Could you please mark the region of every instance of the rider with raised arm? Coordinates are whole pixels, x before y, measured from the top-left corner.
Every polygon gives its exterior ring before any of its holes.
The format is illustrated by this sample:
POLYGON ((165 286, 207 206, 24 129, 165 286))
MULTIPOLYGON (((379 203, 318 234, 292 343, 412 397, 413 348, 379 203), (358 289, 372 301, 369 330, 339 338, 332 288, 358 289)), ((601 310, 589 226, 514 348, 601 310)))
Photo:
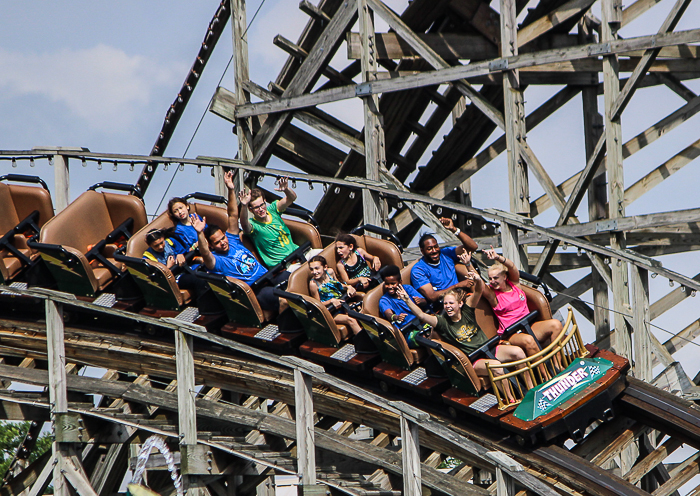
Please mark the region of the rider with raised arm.
MULTIPOLYGON (((212 224, 205 228, 206 218, 200 219, 193 215, 191 221, 194 228, 198 232, 199 249, 207 269, 211 272, 240 280, 250 285, 264 275, 267 271, 241 242, 238 221, 238 209, 233 181, 233 173, 229 170, 223 178, 228 189, 228 222, 227 231, 223 232, 220 227, 212 224)), ((273 292, 273 286, 284 281, 290 276, 286 270, 271 280, 271 286, 265 286, 256 292, 257 299, 268 321, 274 313, 283 311, 287 305, 286 300, 277 297, 273 292)))
POLYGON ((472 238, 455 226, 452 220, 448 218, 440 218, 440 223, 455 234, 461 242, 462 246, 441 249, 433 234, 424 234, 419 241, 419 246, 423 256, 414 266, 411 272, 411 285, 415 288, 432 304, 437 303, 449 289, 470 288, 473 283, 470 278, 459 281, 455 266, 459 260, 458 256, 462 253, 467 253, 470 259, 472 253, 479 247, 472 238))
MULTIPOLYGON (((408 306, 413 314, 417 316, 420 321, 433 327, 435 331, 449 343, 454 345, 467 355, 483 346, 489 340, 477 323, 474 310, 482 294, 484 285, 479 276, 474 277, 473 273, 469 272, 466 277, 474 283, 474 292, 465 297, 463 290, 458 288, 450 288, 443 293, 445 315, 429 315, 419 308, 401 285, 397 289, 397 294, 408 306)), ((487 363, 497 366, 500 362, 518 360, 524 358, 523 350, 514 346, 498 345, 495 354, 497 359, 479 358, 472 365, 477 375, 484 378, 488 377, 487 363)), ((495 377, 503 374, 503 368, 490 368, 495 377)), ((510 388, 506 387, 506 395, 510 403, 514 401, 510 388)))
POLYGON ((240 220, 242 229, 252 240, 265 265, 270 268, 278 264, 298 247, 292 240, 290 231, 280 215, 296 200, 297 195, 289 186, 288 177, 281 177, 275 190, 284 192, 284 198, 274 201, 268 205, 265 200, 263 191, 257 188, 250 190, 245 189, 239 193, 239 198, 241 205, 240 220), (253 213, 253 217, 248 219, 248 209, 253 213))
MULTIPOLYGON (((503 333, 507 328, 529 314, 530 310, 527 305, 526 295, 520 287, 520 274, 514 262, 499 254, 492 248, 485 251, 487 258, 496 262, 488 270, 489 286, 484 293, 484 298, 488 301, 499 321, 499 334, 503 333)), ((555 318, 542 321, 534 322, 531 326, 532 331, 543 346, 547 345, 561 333, 563 327, 560 321, 555 318)), ((539 347, 532 336, 521 331, 506 338, 511 344, 521 347, 529 357, 539 352, 539 347)))

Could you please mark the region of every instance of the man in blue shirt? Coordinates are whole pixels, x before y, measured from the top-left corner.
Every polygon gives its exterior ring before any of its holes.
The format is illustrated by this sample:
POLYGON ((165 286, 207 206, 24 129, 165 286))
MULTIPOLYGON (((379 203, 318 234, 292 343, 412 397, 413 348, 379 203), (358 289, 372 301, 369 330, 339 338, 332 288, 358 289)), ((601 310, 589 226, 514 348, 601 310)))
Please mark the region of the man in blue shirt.
POLYGON ((379 309, 382 315, 403 333, 410 348, 417 348, 418 346, 413 339, 414 335, 418 333, 422 327, 417 318, 410 309, 405 301, 398 297, 397 290, 400 284, 406 292, 419 307, 425 307, 427 301, 412 286, 402 284, 400 269, 394 265, 388 265, 382 269, 380 273, 383 280, 383 287, 384 293, 379 302, 379 309))
MULTIPOLYGON (((238 221, 238 206, 233 183, 233 174, 230 170, 224 177, 225 183, 229 191, 227 208, 228 218, 227 232, 223 232, 220 227, 213 224, 206 226, 206 218, 199 218, 195 215, 191 215, 191 222, 198 235, 199 250, 205 265, 210 272, 241 280, 250 286, 268 271, 243 244, 240 238, 240 231, 238 221)), ((273 315, 286 309, 287 301, 278 297, 273 292, 273 286, 284 281, 290 276, 285 270, 271 281, 271 285, 260 288, 255 294, 266 319, 271 319, 273 315)))
POLYGON ((419 246, 423 256, 414 266, 411 272, 411 285, 415 288, 432 304, 439 302, 445 292, 452 288, 466 288, 472 286, 472 281, 467 279, 459 281, 455 267, 455 263, 459 261, 458 255, 465 252, 469 254, 473 253, 478 247, 477 243, 470 237, 454 226, 453 220, 446 218, 440 218, 440 222, 449 230, 453 232, 463 244, 459 247, 449 247, 441 250, 440 246, 432 234, 424 234, 419 241, 419 246))

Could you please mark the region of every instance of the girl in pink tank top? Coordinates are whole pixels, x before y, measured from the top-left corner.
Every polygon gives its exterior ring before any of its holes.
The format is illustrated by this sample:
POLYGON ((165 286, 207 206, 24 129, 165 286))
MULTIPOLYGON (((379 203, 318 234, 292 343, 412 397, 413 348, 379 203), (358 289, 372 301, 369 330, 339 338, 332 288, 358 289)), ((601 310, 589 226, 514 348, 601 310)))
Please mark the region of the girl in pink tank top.
MULTIPOLYGON (((485 250, 487 257, 496 262, 488 270, 490 291, 484 291, 484 297, 490 304, 499 320, 499 335, 507 328, 529 314, 525 292, 519 286, 519 271, 513 262, 502 255, 497 254, 491 246, 491 250, 485 250)), ((531 328, 537 339, 524 332, 513 334, 507 338, 509 343, 521 347, 525 352, 527 356, 532 356, 540 350, 540 345, 544 348, 561 333, 563 327, 561 322, 556 319, 538 320, 531 324, 531 328)))
POLYGON ((499 328, 498 333, 501 334, 510 326, 529 314, 526 298, 525 294, 520 287, 514 285, 506 278, 507 289, 503 290, 497 289, 493 289, 496 297, 497 303, 493 310, 499 321, 499 328))

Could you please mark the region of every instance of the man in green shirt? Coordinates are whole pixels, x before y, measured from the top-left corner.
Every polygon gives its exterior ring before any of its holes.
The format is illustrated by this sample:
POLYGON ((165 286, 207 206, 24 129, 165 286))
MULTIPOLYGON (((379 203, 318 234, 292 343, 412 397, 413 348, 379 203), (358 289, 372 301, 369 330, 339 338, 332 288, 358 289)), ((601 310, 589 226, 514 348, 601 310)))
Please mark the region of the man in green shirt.
POLYGON ((265 265, 270 268, 277 264, 299 247, 292 240, 290 231, 280 215, 296 200, 297 196, 295 192, 289 188, 287 177, 281 177, 275 190, 285 193, 285 197, 268 205, 261 190, 257 188, 242 191, 239 195, 241 206, 240 220, 242 229, 252 240, 265 265), (249 220, 247 210, 253 212, 253 217, 249 220))

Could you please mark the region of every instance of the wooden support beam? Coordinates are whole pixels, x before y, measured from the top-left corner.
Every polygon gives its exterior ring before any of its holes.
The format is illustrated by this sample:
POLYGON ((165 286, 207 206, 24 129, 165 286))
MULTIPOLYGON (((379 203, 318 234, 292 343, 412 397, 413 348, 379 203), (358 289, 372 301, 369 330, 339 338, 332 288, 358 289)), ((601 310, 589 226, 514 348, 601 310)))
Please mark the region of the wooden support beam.
MULTIPOLYGON (((65 367, 66 363, 64 343, 65 339, 64 335, 63 306, 47 298, 45 304, 47 347, 47 354, 49 366, 49 396, 52 409, 52 421, 55 430, 58 425, 56 421, 57 417, 68 412, 66 371, 65 367)), ((68 457, 65 450, 58 442, 54 441, 52 445, 53 457, 56 461, 53 467, 53 479, 54 495, 59 496, 69 496, 69 491, 63 473, 65 471, 68 457)))
POLYGON ((645 475, 653 470, 653 468, 664 462, 662 461, 683 445, 682 441, 672 437, 666 440, 663 444, 647 455, 633 467, 628 473, 624 475, 625 479, 632 484, 637 484, 642 478, 645 475))
POLYGON ((325 22, 329 22, 331 18, 321 9, 309 1, 307 0, 302 0, 299 4, 299 8, 305 13, 315 19, 319 21, 325 22))
POLYGON ((635 266, 631 266, 631 288, 633 296, 634 336, 634 374, 636 378, 649 382, 652 380, 652 347, 650 337, 649 296, 649 274, 647 270, 635 266))
MULTIPOLYGON (((247 34, 246 7, 245 0, 230 0, 232 27, 232 35, 234 66, 234 85, 235 93, 233 97, 236 106, 250 103, 250 95, 242 84, 250 79, 247 34)), ((253 147, 252 120, 244 118, 234 119, 238 143, 238 159, 246 161, 252 160, 254 154, 253 147)))
MULTIPOLYGON (((584 140, 587 163, 594 156, 597 144, 602 134, 604 126, 603 119, 598 110, 597 88, 592 85, 582 89, 583 118, 584 130, 584 140)), ((594 325, 597 339, 607 336, 610 331, 610 323, 608 291, 609 287, 602 273, 593 265, 591 271, 591 285, 593 292, 594 325)), ((594 173, 587 190, 589 219, 594 221, 608 217, 606 207, 607 202, 607 195, 605 177, 594 173)), ((581 43, 592 42, 596 39, 584 17, 578 24, 579 38, 581 43)))
MULTIPOLYGON (((403 476, 403 495, 408 496, 422 496, 422 483, 419 436, 419 426, 414 420, 415 416, 411 413, 419 411, 414 408, 400 402, 394 402, 394 406, 401 405, 400 425, 401 435, 402 472, 403 476)), ((427 413, 419 412, 418 416, 424 420, 430 417, 427 413)))
POLYGON ((517 35, 517 43, 519 48, 545 33, 555 28, 568 20, 580 15, 590 8, 595 0, 569 0, 568 2, 552 10, 546 15, 527 25, 520 29, 517 35))
MULTIPOLYGON (((613 121, 618 118, 628 104, 642 79, 660 52, 660 49, 645 50, 644 54, 610 109, 610 117, 613 121)), ((690 0, 677 0, 673 7, 667 16, 659 30, 659 34, 666 33, 674 29, 690 2, 690 0)))
POLYGON ((556 297, 553 298, 550 304, 553 313, 560 309, 570 302, 570 301, 584 293, 590 289, 592 285, 591 280, 591 274, 588 274, 578 281, 568 287, 563 293, 559 293, 556 297))
MULTIPOLYGON (((308 52, 290 40, 279 34, 274 37, 273 42, 274 45, 282 49, 290 55, 295 57, 302 61, 308 57, 308 52)), ((327 66, 322 69, 322 74, 335 84, 340 85, 354 84, 351 78, 349 78, 330 66, 327 66)))
POLYGON ((71 200, 70 193, 69 166, 69 158, 62 155, 56 155, 53 160, 54 164, 54 188, 52 197, 55 213, 57 214, 68 206, 71 200))
MULTIPOLYGON (((619 116, 615 116, 613 110, 620 94, 619 70, 617 54, 603 56, 605 115, 606 166, 608 177, 609 219, 624 217, 624 178, 621 123, 619 116)), ((628 268, 626 262, 620 261, 612 265, 614 319, 616 330, 612 344, 615 353, 632 360, 631 326, 624 316, 631 312, 628 282, 628 268)), ((616 39, 622 16, 620 6, 616 0, 605 0, 602 7, 603 19, 601 25, 601 38, 604 42, 616 39)), ((626 241, 624 233, 611 233, 610 244, 612 248, 622 250, 626 248, 626 241)), ((632 461, 625 455, 621 468, 626 469, 627 464, 632 461)))
MULTIPOLYGON (((353 98, 360 95, 387 93, 437 85, 492 73, 584 59, 596 55, 614 55, 626 52, 700 42, 700 29, 675 32, 664 35, 645 36, 594 44, 522 54, 517 56, 457 66, 384 80, 375 81, 370 84, 344 86, 305 94, 297 89, 291 91, 289 86, 282 97, 272 102, 263 102, 244 105, 236 108, 236 116, 245 117, 254 115, 278 113, 353 98)), ((320 69, 321 64, 317 63, 318 54, 310 53, 315 61, 309 65, 309 69, 320 69)))
POLYGON ((175 332, 178 411, 178 421, 182 470, 185 489, 194 496, 205 496, 205 490, 202 486, 196 474, 201 473, 198 469, 202 462, 197 442, 197 424, 196 420, 197 412, 196 401, 193 338, 179 330, 175 332))
POLYGON ((312 377, 304 373, 303 370, 298 367, 294 369, 296 425, 297 453, 297 471, 299 475, 301 485, 305 488, 316 485, 316 466, 314 432, 314 421, 312 383, 312 377))
MULTIPOLYGON (((379 97, 371 94, 362 98, 363 106, 364 122, 365 160, 365 176, 368 180, 379 181, 380 169, 386 166, 386 143, 382 116, 379 110, 379 97)), ((361 59, 362 77, 363 83, 370 84, 376 80, 377 64, 376 54, 374 48, 376 44, 373 14, 369 8, 369 2, 365 0, 358 0, 357 5, 362 51, 361 59)), ((385 228, 388 214, 386 202, 377 195, 367 190, 362 190, 363 219, 365 223, 385 228)))

